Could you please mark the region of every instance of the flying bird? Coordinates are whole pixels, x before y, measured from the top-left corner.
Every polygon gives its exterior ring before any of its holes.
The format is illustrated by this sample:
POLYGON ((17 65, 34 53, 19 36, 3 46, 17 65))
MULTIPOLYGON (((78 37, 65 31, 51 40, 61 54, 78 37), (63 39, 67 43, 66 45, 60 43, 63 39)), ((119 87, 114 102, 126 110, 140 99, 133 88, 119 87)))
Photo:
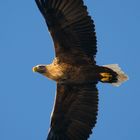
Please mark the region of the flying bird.
POLYGON ((48 134, 47 140, 87 140, 92 132, 92 129, 95 125, 97 120, 98 108, 98 90, 96 86, 98 82, 109 83, 117 86, 128 79, 128 77, 120 68, 117 64, 115 64, 100 66, 96 64, 95 56, 97 51, 97 42, 94 22, 89 15, 87 8, 84 4, 83 0, 35 0, 38 7, 45 20, 54 43, 55 53, 55 57, 52 64, 46 65, 38 65, 33 67, 33 71, 41 74, 52 80, 56 81, 57 87, 56 97, 55 99, 54 108, 52 112, 50 128, 48 134))

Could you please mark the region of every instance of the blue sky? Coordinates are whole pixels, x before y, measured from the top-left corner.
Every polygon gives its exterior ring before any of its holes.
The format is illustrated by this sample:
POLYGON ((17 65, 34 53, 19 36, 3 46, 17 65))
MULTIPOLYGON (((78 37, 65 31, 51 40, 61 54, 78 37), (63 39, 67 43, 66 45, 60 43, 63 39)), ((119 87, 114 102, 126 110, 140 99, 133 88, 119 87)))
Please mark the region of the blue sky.
MULTIPOLYGON (((55 89, 55 82, 51 81, 40 75, 32 72, 32 67, 37 64, 43 63, 50 64, 54 57, 54 51, 52 42, 44 21, 35 4, 34 0, 17 0, 11 1, 0 1, 0 140, 45 140, 49 126, 50 120, 50 115, 54 101, 55 89)), ((140 139, 139 130, 140 132, 140 108, 139 110, 140 104, 139 72, 140 64, 140 44, 139 40, 140 34, 140 7, 139 9, 140 1, 138 0, 108 0, 104 1, 98 0, 85 0, 85 2, 88 6, 89 12, 95 20, 98 43, 97 63, 100 65, 107 64, 118 63, 129 76, 130 80, 118 88, 112 86, 107 84, 98 84, 98 88, 100 93, 98 122, 95 129, 93 130, 93 134, 90 138, 90 140, 99 140, 103 139, 108 140, 136 140, 140 139)))

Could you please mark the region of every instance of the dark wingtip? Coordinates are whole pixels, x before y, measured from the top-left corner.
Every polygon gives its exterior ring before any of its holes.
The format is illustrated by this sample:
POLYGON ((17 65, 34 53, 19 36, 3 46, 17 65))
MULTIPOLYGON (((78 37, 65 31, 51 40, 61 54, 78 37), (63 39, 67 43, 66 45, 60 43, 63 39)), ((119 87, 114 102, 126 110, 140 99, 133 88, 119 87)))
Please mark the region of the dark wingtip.
POLYGON ((45 4, 44 0, 35 0, 35 1, 37 5, 37 6, 44 17, 45 17, 45 4))

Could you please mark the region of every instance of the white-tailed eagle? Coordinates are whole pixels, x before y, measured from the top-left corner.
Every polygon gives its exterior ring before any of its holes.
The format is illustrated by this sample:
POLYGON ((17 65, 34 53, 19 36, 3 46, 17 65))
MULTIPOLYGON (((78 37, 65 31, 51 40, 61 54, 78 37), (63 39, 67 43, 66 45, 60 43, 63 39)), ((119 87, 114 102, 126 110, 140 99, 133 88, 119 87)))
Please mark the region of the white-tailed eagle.
POLYGON ((84 5, 83 0, 35 0, 37 5, 43 16, 45 20, 54 43, 55 53, 56 56, 52 64, 48 65, 38 65, 33 67, 33 71, 41 74, 51 79, 56 81, 57 85, 57 90, 54 108, 51 118, 51 123, 47 140, 87 140, 89 136, 92 132, 92 128, 95 126, 97 118, 98 106, 98 91, 96 85, 99 81, 105 83, 110 83, 116 85, 120 85, 122 82, 127 80, 127 76, 123 73, 117 64, 101 66, 96 65, 95 57, 97 50, 96 38, 94 22, 89 15, 87 11, 87 7, 84 5))

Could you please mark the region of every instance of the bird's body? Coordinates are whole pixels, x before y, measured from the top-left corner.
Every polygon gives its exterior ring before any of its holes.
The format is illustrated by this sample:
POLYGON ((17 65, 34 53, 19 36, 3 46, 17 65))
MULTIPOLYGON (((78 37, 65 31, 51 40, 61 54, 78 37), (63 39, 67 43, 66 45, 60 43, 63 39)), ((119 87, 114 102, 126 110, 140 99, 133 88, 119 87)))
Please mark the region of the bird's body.
MULTIPOLYGON (((62 83, 73 83, 77 84, 84 83, 97 83, 98 81, 110 83, 114 82, 118 79, 115 79, 115 76, 117 76, 117 74, 110 69, 109 69, 106 67, 94 65, 94 64, 89 62, 82 64, 76 65, 60 61, 59 58, 55 58, 53 62, 51 64, 47 65, 41 65, 41 67, 44 66, 45 68, 45 72, 43 73, 42 74, 48 78, 57 82, 62 83), (113 75, 114 75, 114 77, 108 77, 109 75, 106 77, 108 78, 104 80, 105 76, 101 75, 104 73, 108 74, 113 75)), ((39 65, 35 67, 33 71, 38 71, 37 68, 39 69, 40 65, 39 65)))
POLYGON ((101 66, 96 65, 95 57, 97 50, 95 29, 94 22, 88 14, 86 5, 84 6, 83 0, 36 0, 36 4, 44 17, 50 33, 53 39, 55 50, 55 54, 56 56, 52 64, 48 65, 38 65, 33 68, 33 71, 40 73, 50 79, 56 81, 57 85, 57 90, 54 108, 51 118, 51 124, 47 140, 87 140, 89 136, 92 132, 92 128, 95 126, 97 117, 98 105, 98 91, 96 85, 99 81, 105 83, 110 83, 116 85, 120 84, 127 79, 127 77, 116 64, 111 65, 101 66))
POLYGON ((96 79, 97 79, 96 82, 97 82, 99 78, 98 78, 99 76, 97 72, 99 68, 98 67, 98 66, 90 64, 83 65, 83 64, 76 66, 78 65, 74 65, 67 63, 61 62, 56 58, 55 58, 52 64, 46 66, 46 70, 47 72, 42 75, 44 75, 50 79, 54 80, 54 81, 62 83, 66 82, 69 83, 79 83, 87 81, 91 81, 91 82, 95 80, 96 79))

